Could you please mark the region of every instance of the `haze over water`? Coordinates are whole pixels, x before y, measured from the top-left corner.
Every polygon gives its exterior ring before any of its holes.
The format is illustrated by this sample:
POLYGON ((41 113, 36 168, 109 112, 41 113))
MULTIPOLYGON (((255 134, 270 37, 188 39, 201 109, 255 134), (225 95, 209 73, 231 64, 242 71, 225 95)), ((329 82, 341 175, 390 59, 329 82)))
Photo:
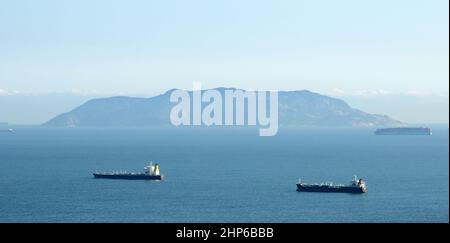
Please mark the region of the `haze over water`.
POLYGON ((14 127, 15 133, 0 133, 0 222, 449 222, 449 180, 448 125, 435 125, 432 136, 374 136, 372 128, 281 128, 275 137, 259 137, 257 129, 231 128, 75 128, 14 127), (300 177, 307 182, 333 181, 339 183, 347 183, 355 174, 367 180, 369 192, 362 195, 297 192, 295 184, 300 177), (118 170, 141 171, 149 160, 160 163, 165 180, 160 182, 93 179, 92 173, 96 170, 107 171, 118 170))

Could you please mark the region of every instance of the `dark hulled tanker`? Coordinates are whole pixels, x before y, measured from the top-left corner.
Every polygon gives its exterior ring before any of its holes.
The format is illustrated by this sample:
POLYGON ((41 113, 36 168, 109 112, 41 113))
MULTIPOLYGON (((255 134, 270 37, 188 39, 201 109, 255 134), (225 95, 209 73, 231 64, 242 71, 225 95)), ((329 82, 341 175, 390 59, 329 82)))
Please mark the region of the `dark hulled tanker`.
POLYGON ((396 127, 394 128, 383 128, 377 129, 374 133, 377 135, 432 135, 432 133, 431 128, 423 127, 396 127))
POLYGON ((367 187, 364 180, 362 179, 357 179, 355 175, 355 178, 347 185, 335 185, 330 183, 310 184, 305 183, 301 182, 301 179, 297 185, 297 191, 310 192, 331 192, 354 193, 364 193, 368 191, 367 187))
POLYGON ((144 168, 144 172, 142 173, 126 172, 97 172, 93 173, 94 177, 94 178, 103 179, 116 179, 137 180, 162 180, 163 176, 160 172, 159 164, 157 163, 153 166, 152 162, 150 162, 149 166, 145 166, 144 168))

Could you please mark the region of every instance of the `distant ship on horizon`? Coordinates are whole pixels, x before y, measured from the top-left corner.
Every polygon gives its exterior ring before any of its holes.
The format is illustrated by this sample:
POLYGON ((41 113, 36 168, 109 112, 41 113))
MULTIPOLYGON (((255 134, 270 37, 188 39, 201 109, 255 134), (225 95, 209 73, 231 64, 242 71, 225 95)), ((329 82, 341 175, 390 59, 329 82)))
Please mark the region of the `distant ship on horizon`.
POLYGON ((383 128, 377 129, 374 133, 377 135, 432 135, 432 133, 431 128, 425 127, 394 127, 392 128, 383 128))
POLYGON ((154 166, 152 162, 151 161, 149 165, 144 167, 144 172, 142 173, 128 172, 97 172, 93 173, 95 179, 115 179, 136 180, 162 180, 163 176, 160 172, 160 168, 158 163, 157 162, 154 166))
POLYGON ((14 130, 10 128, 11 129, 0 129, 0 132, 13 132, 14 130))

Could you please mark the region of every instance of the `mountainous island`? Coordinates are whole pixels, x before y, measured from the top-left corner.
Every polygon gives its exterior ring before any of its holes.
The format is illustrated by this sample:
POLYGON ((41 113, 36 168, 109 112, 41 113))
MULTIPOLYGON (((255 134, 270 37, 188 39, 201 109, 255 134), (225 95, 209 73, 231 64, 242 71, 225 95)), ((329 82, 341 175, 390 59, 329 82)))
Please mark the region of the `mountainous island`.
MULTIPOLYGON (((170 95, 173 90, 170 90, 165 93, 154 97, 146 98, 141 98, 120 96, 114 97, 94 99, 90 100, 78 107, 66 113, 60 114, 42 125, 44 126, 59 127, 84 127, 107 126, 158 126, 171 125, 170 120, 170 112, 175 103, 170 103, 170 95)), ((343 100, 326 96, 306 90, 299 91, 281 91, 278 93, 279 105, 279 121, 280 127, 287 126, 342 126, 350 127, 398 126, 403 123, 393 119, 385 115, 371 114, 365 112, 351 107, 343 100)), ((222 94, 225 92, 226 88, 215 88, 222 94)))

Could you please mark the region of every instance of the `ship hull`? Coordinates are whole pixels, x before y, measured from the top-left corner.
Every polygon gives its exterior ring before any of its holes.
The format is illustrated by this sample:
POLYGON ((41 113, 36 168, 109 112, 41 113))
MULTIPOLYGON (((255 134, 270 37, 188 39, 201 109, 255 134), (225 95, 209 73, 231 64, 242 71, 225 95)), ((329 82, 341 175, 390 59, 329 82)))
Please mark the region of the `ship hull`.
POLYGON ((317 185, 305 186, 306 185, 297 184, 297 191, 306 192, 323 192, 344 193, 351 193, 358 194, 367 192, 367 189, 359 187, 342 186, 336 187, 338 186, 317 185))
POLYGON ((130 175, 124 174, 104 174, 94 173, 94 178, 99 179, 113 179, 132 180, 161 180, 164 178, 160 175, 155 175, 135 174, 128 174, 130 175))

